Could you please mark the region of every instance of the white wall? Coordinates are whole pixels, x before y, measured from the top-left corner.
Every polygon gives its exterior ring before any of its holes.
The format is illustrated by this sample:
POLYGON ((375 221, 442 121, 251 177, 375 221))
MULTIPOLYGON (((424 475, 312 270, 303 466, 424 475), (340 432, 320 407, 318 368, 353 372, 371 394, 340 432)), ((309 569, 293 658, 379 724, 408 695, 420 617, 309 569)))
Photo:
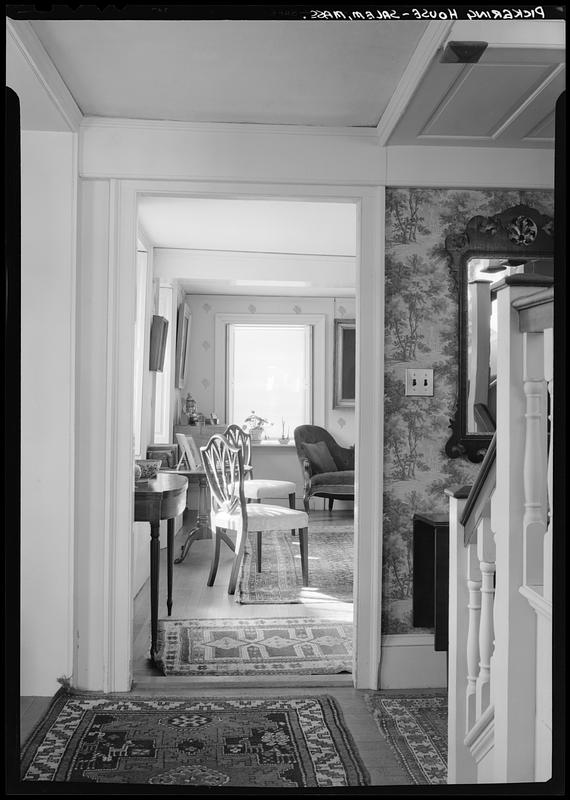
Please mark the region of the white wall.
MULTIPOLYGON (((269 297, 236 295, 186 295, 186 301, 191 311, 190 351, 186 384, 182 393, 184 398, 189 391, 197 401, 198 409, 207 415, 212 411, 216 411, 221 421, 225 422, 223 408, 216 408, 216 380, 220 380, 214 372, 215 336, 215 324, 216 314, 246 314, 248 318, 253 317, 249 308, 254 306, 258 315, 285 314, 294 319, 300 314, 322 314, 325 318, 325 394, 324 425, 341 445, 352 445, 355 441, 355 408, 333 408, 333 366, 334 318, 355 319, 355 299, 350 297, 338 298, 269 297)), ((281 431, 276 427, 274 435, 279 436, 281 431)))
POLYGON ((76 157, 76 135, 71 133, 23 131, 21 138, 21 240, 21 498, 21 695, 50 695, 58 689, 57 677, 71 675, 73 656, 73 544, 75 327, 76 208, 77 184, 76 157))

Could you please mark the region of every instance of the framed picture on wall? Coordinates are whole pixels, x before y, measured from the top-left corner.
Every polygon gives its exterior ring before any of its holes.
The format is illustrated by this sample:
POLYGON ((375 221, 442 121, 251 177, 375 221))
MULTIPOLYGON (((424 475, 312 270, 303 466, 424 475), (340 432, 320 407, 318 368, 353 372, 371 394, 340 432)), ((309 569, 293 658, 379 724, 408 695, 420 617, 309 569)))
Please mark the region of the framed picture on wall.
POLYGON ((181 303, 178 310, 177 321, 176 360, 176 388, 184 388, 186 373, 186 366, 190 342, 190 333, 191 313, 189 308, 186 303, 181 303))
POLYGON ((333 408, 355 407, 355 362, 356 358, 355 347, 355 319, 343 319, 335 320, 333 376, 334 383, 333 398, 333 408))

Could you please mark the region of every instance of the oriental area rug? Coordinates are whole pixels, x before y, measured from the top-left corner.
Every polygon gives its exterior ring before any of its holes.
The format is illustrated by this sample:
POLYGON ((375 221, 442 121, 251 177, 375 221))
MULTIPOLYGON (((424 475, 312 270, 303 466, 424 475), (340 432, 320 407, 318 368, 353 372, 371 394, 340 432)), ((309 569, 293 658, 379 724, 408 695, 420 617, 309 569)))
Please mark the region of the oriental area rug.
POLYGON ((247 619, 159 620, 158 651, 154 662, 166 676, 180 676, 299 675, 350 673, 352 669, 352 624, 323 619, 298 617, 279 619, 247 619))
POLYGON ((327 521, 309 522, 308 550, 309 587, 302 586, 301 562, 298 536, 292 536, 290 531, 271 532, 263 535, 262 554, 262 571, 258 573, 254 549, 255 541, 247 542, 236 590, 236 601, 243 604, 266 604, 307 603, 339 601, 349 603, 353 602, 353 550, 354 528, 353 520, 344 519, 337 521, 327 521))
POLYGON ((369 785, 369 777, 335 700, 327 695, 291 698, 144 698, 127 695, 76 694, 59 692, 47 713, 24 745, 21 756, 21 777, 23 781, 118 785, 131 784, 163 786, 246 787, 293 789, 309 787, 345 787, 369 785))
POLYGON ((424 692, 375 692, 365 694, 365 701, 375 720, 378 727, 385 737, 414 784, 447 784, 447 692, 432 690, 424 692))

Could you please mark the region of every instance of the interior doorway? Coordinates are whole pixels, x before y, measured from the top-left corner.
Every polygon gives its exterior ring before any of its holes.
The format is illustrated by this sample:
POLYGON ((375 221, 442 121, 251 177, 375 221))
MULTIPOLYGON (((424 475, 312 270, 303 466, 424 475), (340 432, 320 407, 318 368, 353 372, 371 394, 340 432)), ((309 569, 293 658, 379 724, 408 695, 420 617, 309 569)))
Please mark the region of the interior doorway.
MULTIPOLYGON (((187 197, 257 197, 330 202, 347 201, 356 203, 358 219, 356 306, 359 329, 356 344, 356 375, 358 398, 355 441, 367 443, 356 447, 355 533, 355 646, 356 666, 353 678, 356 688, 377 688, 380 656, 381 545, 383 444, 383 376, 384 296, 383 241, 380 222, 384 214, 384 192, 381 187, 354 185, 313 185, 233 181, 227 183, 180 180, 124 179, 113 183, 111 192, 103 192, 98 185, 86 182, 83 194, 84 212, 97 220, 94 231, 102 235, 95 241, 110 241, 105 292, 90 300, 93 318, 105 326, 107 340, 114 344, 102 361, 106 416, 104 450, 108 478, 104 486, 105 504, 89 518, 91 528, 103 526, 105 541, 95 562, 88 547, 78 553, 77 576, 95 586, 105 577, 98 624, 94 626, 87 595, 78 597, 78 633, 85 646, 78 652, 76 668, 83 687, 112 692, 128 691, 132 686, 132 637, 133 615, 132 567, 133 485, 133 394, 134 312, 138 198, 150 194, 187 197)), ((95 269, 98 251, 85 250, 95 269)), ((90 338, 84 350, 96 352, 95 340, 90 338)))
MULTIPOLYGON (((276 391, 256 392, 255 411, 269 420, 262 442, 252 448, 255 476, 295 481, 297 507, 303 509, 303 476, 292 433, 297 424, 314 423, 327 430, 341 447, 352 449, 356 443, 356 344, 359 206, 356 201, 247 197, 205 198, 139 194, 137 234, 149 258, 147 313, 168 313, 172 348, 166 355, 165 375, 152 376, 140 397, 141 408, 133 408, 137 437, 156 447, 176 441, 171 431, 184 430, 185 410, 191 398, 199 418, 241 423, 243 415, 233 409, 230 388, 235 384, 227 365, 240 361, 240 352, 232 359, 230 330, 245 330, 254 361, 268 370, 263 383, 276 391), (282 343, 290 332, 305 328, 309 339, 306 416, 296 415, 294 397, 284 413, 271 399, 277 394, 282 405, 287 401, 273 372, 291 367, 282 354, 277 366, 267 343, 278 331, 282 343), (175 348, 177 319, 181 305, 188 307, 190 323, 185 381, 179 382, 175 348), (341 381, 343 330, 345 377, 341 381)), ((181 564, 174 565, 173 616, 168 620, 164 600, 166 550, 162 551, 159 627, 162 646, 185 626, 184 635, 196 644, 197 628, 205 629, 210 654, 217 639, 229 655, 229 632, 243 631, 259 643, 253 648, 258 675, 271 649, 264 644, 270 639, 280 652, 308 652, 307 647, 288 647, 283 640, 284 631, 299 630, 301 637, 314 636, 328 642, 337 635, 343 655, 328 660, 325 673, 319 660, 308 658, 297 674, 341 675, 352 684, 354 536, 354 500, 313 497, 310 502, 309 549, 310 584, 305 589, 300 582, 299 542, 288 533, 264 536, 262 572, 256 570, 255 553, 246 552, 235 597, 226 593, 232 554, 223 550, 215 586, 206 585, 211 556, 211 540, 195 540, 181 564)), ((138 529, 133 537, 133 665, 137 686, 163 673, 148 657, 150 613, 148 579, 143 582, 147 537, 138 529)), ((216 667, 186 665, 187 675, 216 674, 235 677, 228 659, 220 658, 216 667)), ((200 423, 190 430, 199 446, 210 431, 200 423)), ((199 502, 198 491, 189 491, 189 506, 197 513, 199 502)), ((182 527, 175 538, 175 553, 179 552, 186 533, 182 527)), ((304 382, 295 374, 288 382, 304 382)), ((277 665, 276 677, 287 673, 277 665)), ((247 369, 237 378, 247 379, 247 369)))

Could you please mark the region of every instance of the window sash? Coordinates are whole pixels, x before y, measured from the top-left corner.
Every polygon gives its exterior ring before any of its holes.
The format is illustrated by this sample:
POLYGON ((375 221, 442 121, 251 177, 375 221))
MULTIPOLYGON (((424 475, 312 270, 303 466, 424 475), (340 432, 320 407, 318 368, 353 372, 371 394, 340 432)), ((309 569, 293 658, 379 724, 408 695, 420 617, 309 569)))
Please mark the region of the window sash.
MULTIPOLYGON (((235 371, 236 335, 245 328, 256 329, 263 335, 263 329, 281 329, 285 335, 287 330, 303 331, 304 366, 303 375, 303 419, 297 424, 312 424, 313 417, 313 326, 308 324, 290 323, 285 323, 281 322, 245 323, 227 323, 226 328, 226 397, 227 421, 241 424, 244 419, 237 419, 235 386, 236 380, 235 371)), ((267 432, 274 434, 270 438, 278 439, 281 435, 281 416, 270 421, 275 425, 267 432)), ((253 408, 262 416, 266 415, 262 407, 256 407, 254 402, 253 408)), ((296 424, 286 420, 286 424, 291 434, 296 424)))

